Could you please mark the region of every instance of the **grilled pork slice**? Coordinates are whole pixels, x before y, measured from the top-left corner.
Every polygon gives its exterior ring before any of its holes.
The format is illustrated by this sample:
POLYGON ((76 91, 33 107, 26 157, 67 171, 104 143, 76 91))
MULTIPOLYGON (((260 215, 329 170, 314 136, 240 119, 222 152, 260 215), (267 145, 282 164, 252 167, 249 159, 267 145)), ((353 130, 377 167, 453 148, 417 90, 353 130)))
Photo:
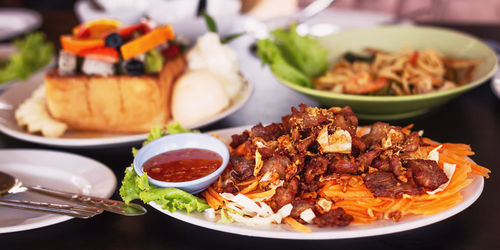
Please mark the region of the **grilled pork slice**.
POLYGON ((107 77, 78 75, 74 76, 60 76, 57 70, 48 73, 45 78, 47 105, 51 115, 58 120, 67 124, 71 129, 115 132, 136 133, 149 131, 152 126, 165 124, 170 118, 170 106, 172 86, 176 78, 184 71, 185 63, 183 57, 178 57, 167 62, 160 73, 155 76, 148 75, 142 76, 134 76, 124 75, 107 77))

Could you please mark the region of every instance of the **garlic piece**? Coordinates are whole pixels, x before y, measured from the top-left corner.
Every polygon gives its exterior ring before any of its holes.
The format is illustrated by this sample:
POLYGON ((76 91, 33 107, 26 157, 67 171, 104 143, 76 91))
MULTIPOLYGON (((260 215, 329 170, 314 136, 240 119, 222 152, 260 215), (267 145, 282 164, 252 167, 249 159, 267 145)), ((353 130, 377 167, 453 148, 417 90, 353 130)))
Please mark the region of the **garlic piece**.
POLYGON ((346 153, 345 154, 351 153, 352 143, 352 139, 350 134, 346 130, 338 129, 331 135, 328 134, 328 126, 325 126, 320 132, 317 138, 317 141, 320 145, 323 153, 324 152, 346 153))
POLYGON ((300 214, 300 218, 308 223, 311 223, 312 221, 316 216, 311 208, 309 208, 305 210, 300 214))
POLYGON ((333 204, 332 202, 326 199, 322 198, 317 202, 317 203, 319 207, 324 211, 322 212, 328 212, 330 211, 333 204))

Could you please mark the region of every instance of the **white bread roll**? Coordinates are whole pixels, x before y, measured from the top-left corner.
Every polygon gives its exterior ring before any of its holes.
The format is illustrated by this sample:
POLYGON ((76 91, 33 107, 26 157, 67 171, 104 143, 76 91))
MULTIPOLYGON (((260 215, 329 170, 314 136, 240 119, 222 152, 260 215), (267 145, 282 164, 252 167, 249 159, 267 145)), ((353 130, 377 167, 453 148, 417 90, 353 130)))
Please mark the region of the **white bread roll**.
POLYGON ((230 100, 224 88, 223 83, 224 79, 221 79, 218 75, 207 70, 194 70, 186 73, 178 79, 174 86, 172 97, 172 112, 173 120, 178 122, 184 126, 189 126, 213 116, 219 113, 229 106, 230 100))

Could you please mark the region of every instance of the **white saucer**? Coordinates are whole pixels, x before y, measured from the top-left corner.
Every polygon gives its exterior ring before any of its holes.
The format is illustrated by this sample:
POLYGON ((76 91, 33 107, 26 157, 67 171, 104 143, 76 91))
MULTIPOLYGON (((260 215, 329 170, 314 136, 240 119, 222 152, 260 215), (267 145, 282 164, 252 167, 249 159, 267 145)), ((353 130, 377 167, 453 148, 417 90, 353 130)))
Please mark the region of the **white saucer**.
MULTIPOLYGON (((79 193, 93 196, 109 198, 114 192, 116 187, 116 177, 110 169, 101 163, 89 158, 73 154, 54 151, 40 150, 8 149, 0 149, 0 171, 5 172, 17 177, 24 183, 28 185, 39 185, 53 189, 79 193)), ((71 219, 73 217, 29 211, 10 208, 0 207, 0 233, 5 233, 33 229, 59 223, 71 219)), ((69 204, 65 202, 57 199, 28 192, 23 193, 11 194, 1 197, 2 199, 30 200, 35 201, 52 202, 62 204, 69 204)))

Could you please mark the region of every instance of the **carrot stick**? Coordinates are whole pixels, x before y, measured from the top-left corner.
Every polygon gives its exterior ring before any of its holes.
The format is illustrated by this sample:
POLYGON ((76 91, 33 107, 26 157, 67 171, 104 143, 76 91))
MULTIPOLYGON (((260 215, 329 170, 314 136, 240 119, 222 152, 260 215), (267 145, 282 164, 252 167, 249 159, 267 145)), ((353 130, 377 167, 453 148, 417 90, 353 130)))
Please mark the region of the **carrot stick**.
POLYGON ((207 202, 210 206, 211 207, 216 210, 223 206, 222 205, 216 198, 215 198, 211 196, 209 192, 205 192, 204 194, 207 202))
POLYGON ((210 186, 208 189, 209 194, 216 199, 222 204, 227 203, 228 201, 218 193, 210 186))
POLYGON ((254 181, 254 182, 246 187, 242 190, 240 192, 241 194, 245 194, 249 192, 254 190, 257 186, 259 182, 258 181, 254 181))
POLYGON ((323 187, 322 187, 318 193, 320 196, 324 197, 326 196, 324 192, 325 191, 329 189, 334 183, 333 181, 329 181, 325 183, 323 187))
POLYGON ((254 178, 252 178, 248 180, 243 182, 237 183, 235 184, 238 186, 246 186, 255 182, 257 180, 254 178))
POLYGON ((411 130, 412 127, 413 129, 414 124, 410 124, 400 130, 402 131, 402 132, 408 135, 410 134, 411 130))
POLYGON ((263 198, 272 197, 275 193, 275 189, 271 189, 263 192, 254 193, 250 193, 246 194, 247 197, 251 199, 263 198))

